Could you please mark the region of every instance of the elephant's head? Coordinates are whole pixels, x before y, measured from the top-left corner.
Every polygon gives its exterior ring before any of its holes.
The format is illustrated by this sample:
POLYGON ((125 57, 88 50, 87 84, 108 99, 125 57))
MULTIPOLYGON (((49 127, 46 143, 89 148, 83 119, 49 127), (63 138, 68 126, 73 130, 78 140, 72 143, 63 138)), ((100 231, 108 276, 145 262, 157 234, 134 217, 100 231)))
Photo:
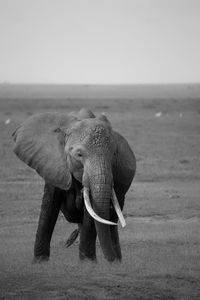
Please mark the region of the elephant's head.
POLYGON ((125 226, 125 222, 120 208, 124 203, 118 202, 115 191, 122 189, 122 195, 124 195, 129 187, 133 178, 135 171, 135 157, 124 138, 112 130, 111 125, 107 118, 103 115, 96 117, 89 111, 85 110, 81 110, 78 114, 73 113, 69 115, 57 113, 47 113, 36 115, 28 119, 15 133, 16 146, 14 150, 20 159, 36 170, 45 180, 53 185, 66 190, 70 189, 74 178, 82 183, 85 206, 90 215, 95 219, 95 225, 98 237, 104 254, 107 259, 112 260, 115 258, 110 231, 110 226, 116 226, 117 218, 115 214, 115 220, 111 220, 111 206, 115 208, 116 213, 122 225, 125 226))

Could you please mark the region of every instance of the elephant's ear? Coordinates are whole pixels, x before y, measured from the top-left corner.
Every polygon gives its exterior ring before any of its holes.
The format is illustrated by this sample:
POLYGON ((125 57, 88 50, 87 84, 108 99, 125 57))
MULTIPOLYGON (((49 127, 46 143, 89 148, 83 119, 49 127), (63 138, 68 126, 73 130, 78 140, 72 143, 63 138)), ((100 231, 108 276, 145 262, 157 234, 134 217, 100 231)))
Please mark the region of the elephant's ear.
POLYGON ((117 132, 113 132, 113 136, 116 144, 116 149, 115 154, 113 160, 113 174, 115 186, 119 186, 125 190, 126 191, 129 187, 134 177, 136 169, 136 161, 135 156, 128 143, 125 138, 118 133, 117 132))
POLYGON ((32 116, 28 119, 13 133, 15 144, 14 151, 19 158, 29 166, 37 171, 37 173, 41 176, 48 182, 55 186, 59 187, 66 190, 70 188, 72 179, 71 175, 68 169, 64 149, 64 141, 65 139, 60 128, 64 127, 68 128, 72 122, 76 121, 75 117, 59 113, 43 113, 32 116))

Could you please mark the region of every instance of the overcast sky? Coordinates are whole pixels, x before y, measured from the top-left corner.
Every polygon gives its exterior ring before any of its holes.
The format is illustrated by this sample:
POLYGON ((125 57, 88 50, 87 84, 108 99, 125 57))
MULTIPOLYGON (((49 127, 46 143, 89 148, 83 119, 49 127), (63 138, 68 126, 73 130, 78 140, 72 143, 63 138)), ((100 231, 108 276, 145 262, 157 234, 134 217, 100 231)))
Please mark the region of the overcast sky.
POLYGON ((0 82, 63 83, 151 83, 200 82, 200 0, 0 0, 0 82))

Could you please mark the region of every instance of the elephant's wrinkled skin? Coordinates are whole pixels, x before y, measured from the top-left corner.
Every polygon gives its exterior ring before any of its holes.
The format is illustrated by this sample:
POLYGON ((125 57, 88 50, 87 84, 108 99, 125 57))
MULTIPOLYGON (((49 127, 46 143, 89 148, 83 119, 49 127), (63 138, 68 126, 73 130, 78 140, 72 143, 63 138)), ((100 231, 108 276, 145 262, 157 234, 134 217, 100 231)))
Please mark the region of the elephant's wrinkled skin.
POLYGON ((109 261, 121 260, 121 252, 117 225, 104 224, 108 221, 116 223, 119 218, 123 225, 123 216, 119 217, 124 205, 125 195, 131 184, 136 170, 136 162, 135 157, 126 140, 118 133, 112 130, 109 120, 103 115, 97 117, 89 110, 83 109, 79 112, 70 114, 52 113, 45 113, 34 115, 24 122, 14 133, 15 146, 14 151, 19 158, 39 173, 45 180, 44 192, 34 250, 34 257, 35 261, 48 260, 50 253, 50 241, 60 209, 69 222, 78 223, 80 234, 79 255, 81 259, 87 258, 96 261, 96 237, 98 237, 105 258, 109 261), (117 200, 113 203, 114 195, 117 200), (117 204, 121 209, 117 210, 117 204))

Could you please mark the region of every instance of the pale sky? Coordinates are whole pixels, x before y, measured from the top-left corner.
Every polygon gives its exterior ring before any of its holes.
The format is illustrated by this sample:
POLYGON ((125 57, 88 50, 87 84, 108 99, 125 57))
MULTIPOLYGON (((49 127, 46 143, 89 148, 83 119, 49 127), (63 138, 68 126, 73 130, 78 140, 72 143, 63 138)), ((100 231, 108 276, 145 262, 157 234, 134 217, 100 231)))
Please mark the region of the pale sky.
POLYGON ((175 83, 200 82, 200 0, 0 0, 0 82, 21 83, 116 83, 175 83))

